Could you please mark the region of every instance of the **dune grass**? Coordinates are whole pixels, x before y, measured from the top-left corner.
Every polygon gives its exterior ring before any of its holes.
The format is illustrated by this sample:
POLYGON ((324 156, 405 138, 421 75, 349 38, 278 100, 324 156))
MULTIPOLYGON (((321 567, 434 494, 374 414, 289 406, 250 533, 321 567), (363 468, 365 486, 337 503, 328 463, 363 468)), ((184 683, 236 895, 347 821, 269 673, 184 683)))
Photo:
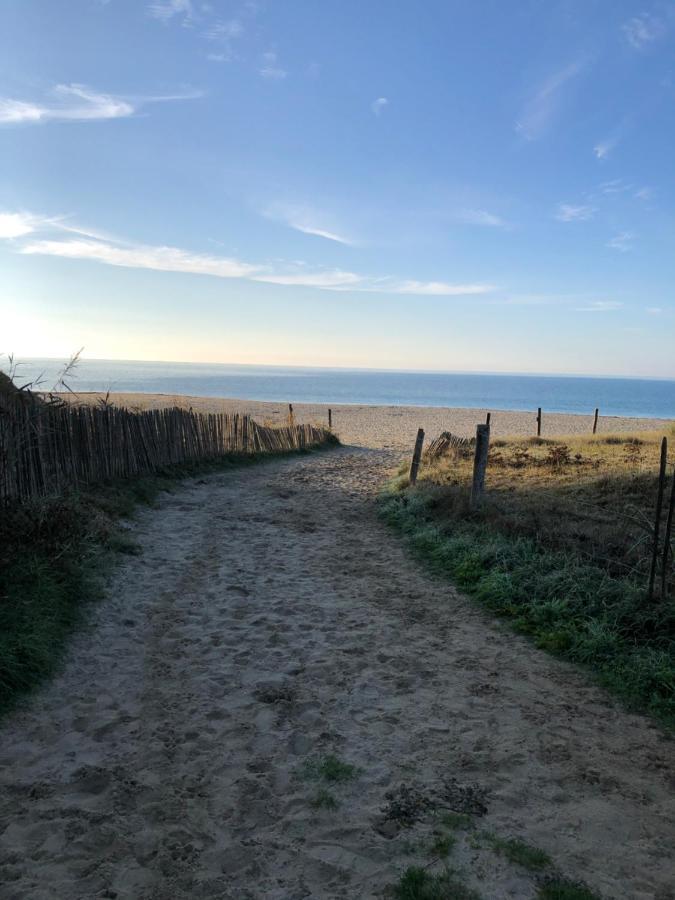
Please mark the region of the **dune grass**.
POLYGON ((414 552, 497 614, 509 618, 516 630, 530 636, 541 648, 586 666, 632 708, 649 712, 671 728, 675 723, 675 590, 670 558, 671 597, 646 602, 651 526, 654 515, 660 436, 642 433, 638 436, 604 435, 593 438, 498 440, 492 442, 487 474, 485 502, 477 512, 469 509, 469 489, 472 461, 470 452, 447 457, 423 466, 417 486, 411 489, 404 474, 394 481, 381 499, 382 517, 407 536, 414 552))

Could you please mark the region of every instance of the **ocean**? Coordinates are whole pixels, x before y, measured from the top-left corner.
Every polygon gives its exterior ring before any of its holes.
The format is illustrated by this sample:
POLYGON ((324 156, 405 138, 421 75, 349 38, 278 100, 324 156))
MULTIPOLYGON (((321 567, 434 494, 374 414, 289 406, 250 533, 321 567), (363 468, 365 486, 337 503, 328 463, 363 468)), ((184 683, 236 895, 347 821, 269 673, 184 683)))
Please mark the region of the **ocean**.
MULTIPOLYGON (((139 392, 263 400, 280 402, 482 408, 497 410, 534 410, 539 406, 550 412, 591 414, 597 405, 602 415, 666 418, 675 419, 675 380, 534 375, 442 373, 157 362, 88 360, 82 359, 68 382, 73 391, 139 392)), ((39 380, 43 390, 51 389, 62 362, 44 359, 27 359, 20 362, 17 378, 19 384, 39 380)), ((0 359, 0 368, 7 368, 6 359, 0 359)))

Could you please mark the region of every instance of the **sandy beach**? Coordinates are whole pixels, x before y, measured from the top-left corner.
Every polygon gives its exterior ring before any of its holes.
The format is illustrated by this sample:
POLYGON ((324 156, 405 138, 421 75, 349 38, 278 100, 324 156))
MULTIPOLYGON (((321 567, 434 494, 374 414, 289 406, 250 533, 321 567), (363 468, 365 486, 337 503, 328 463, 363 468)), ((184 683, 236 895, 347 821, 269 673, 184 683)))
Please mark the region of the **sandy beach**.
MULTIPOLYGON (((406 450, 412 447, 419 427, 423 427, 429 440, 446 430, 462 436, 474 436, 476 424, 485 421, 487 409, 392 406, 344 405, 332 405, 333 428, 344 444, 379 449, 406 450)), ((184 396, 163 394, 115 393, 110 395, 110 402, 133 409, 147 409, 177 406, 201 412, 232 412, 247 413, 262 422, 279 423, 288 416, 288 404, 261 401, 184 396)), ((491 432, 495 437, 536 435, 536 411, 491 411, 491 432)), ((592 433, 593 411, 586 415, 547 413, 543 411, 542 436, 558 436, 592 433)), ((598 433, 607 433, 665 429, 669 431, 673 424, 670 420, 599 416, 598 433)), ((328 405, 293 403, 296 421, 328 424, 328 405)), ((69 398, 81 402, 97 402, 106 395, 93 393, 80 393, 69 398)))

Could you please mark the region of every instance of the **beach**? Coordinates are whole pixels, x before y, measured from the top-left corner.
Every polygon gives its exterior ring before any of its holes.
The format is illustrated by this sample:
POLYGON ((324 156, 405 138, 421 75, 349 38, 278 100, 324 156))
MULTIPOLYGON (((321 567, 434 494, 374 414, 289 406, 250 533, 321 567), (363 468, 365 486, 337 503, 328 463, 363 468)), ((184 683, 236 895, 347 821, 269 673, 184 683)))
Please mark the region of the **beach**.
MULTIPOLYGON (((402 451, 412 448, 418 428, 424 428, 427 439, 432 439, 444 430, 460 436, 473 436, 477 424, 485 422, 488 408, 477 409, 407 406, 336 405, 331 406, 333 429, 345 445, 402 451)), ((288 404, 249 400, 158 394, 126 393, 111 393, 108 397, 109 403, 135 410, 178 406, 203 413, 246 413, 262 423, 280 424, 288 418, 288 404)), ((536 435, 536 411, 499 411, 491 410, 491 435, 497 437, 536 435)), ((588 434, 592 432, 593 414, 585 415, 549 413, 542 411, 542 437, 588 434)), ((657 419, 605 416, 599 415, 598 434, 644 430, 663 430, 667 434, 674 423, 665 419, 657 419)), ((329 406, 322 404, 293 403, 295 421, 327 424, 329 406)), ((74 402, 98 403, 107 395, 99 393, 78 393, 64 396, 74 402)))

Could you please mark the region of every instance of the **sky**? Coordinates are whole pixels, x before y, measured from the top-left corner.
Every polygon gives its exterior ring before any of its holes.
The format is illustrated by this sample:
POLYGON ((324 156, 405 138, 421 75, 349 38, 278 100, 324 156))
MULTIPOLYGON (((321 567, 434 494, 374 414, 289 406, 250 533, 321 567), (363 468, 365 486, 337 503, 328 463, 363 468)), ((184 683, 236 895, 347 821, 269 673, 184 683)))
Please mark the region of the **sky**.
POLYGON ((675 377, 675 1, 579 0, 424 0, 284 0, 0 0, 0 354, 65 357, 81 347, 89 358, 476 371, 675 377))

